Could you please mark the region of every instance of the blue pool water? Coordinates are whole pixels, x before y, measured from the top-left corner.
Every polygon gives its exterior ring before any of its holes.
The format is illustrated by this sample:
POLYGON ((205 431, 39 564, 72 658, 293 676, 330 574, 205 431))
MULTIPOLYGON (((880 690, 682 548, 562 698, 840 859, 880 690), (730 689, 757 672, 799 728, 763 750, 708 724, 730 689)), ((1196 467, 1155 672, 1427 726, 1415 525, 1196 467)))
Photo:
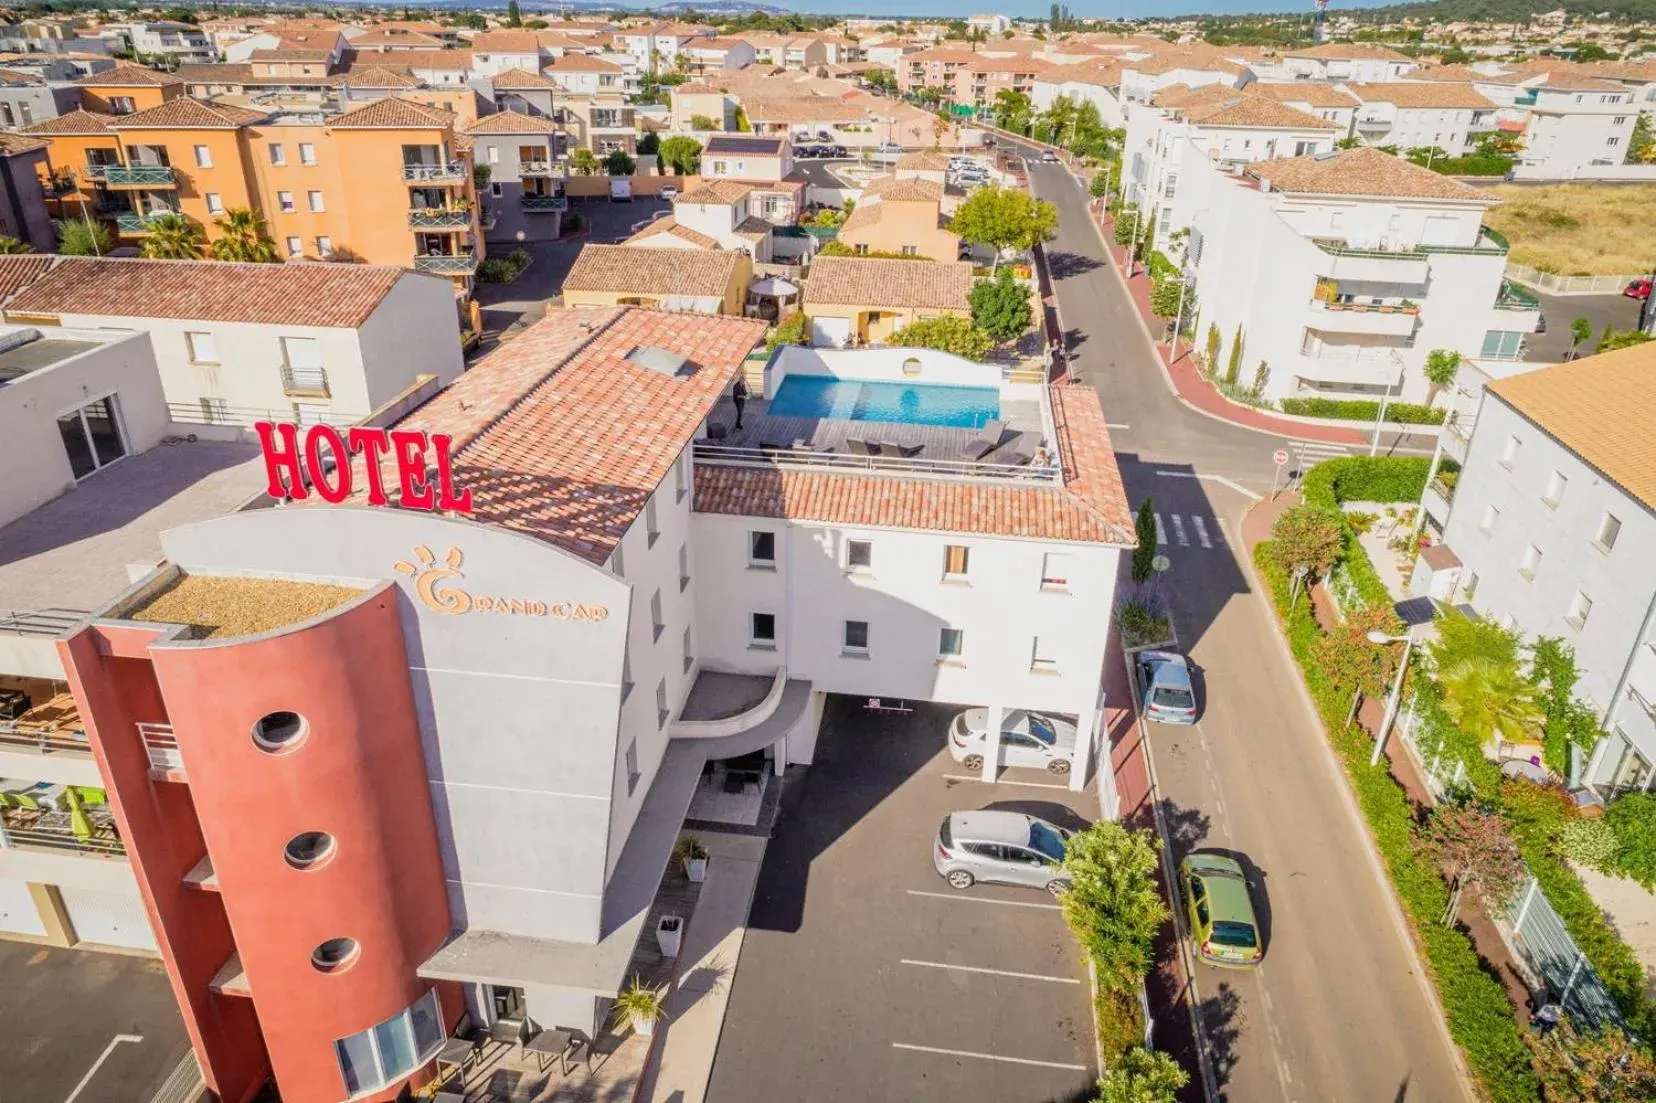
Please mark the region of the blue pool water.
POLYGON ((782 381, 769 405, 768 414, 779 417, 828 418, 911 424, 976 428, 1000 416, 998 388, 990 387, 851 381, 823 377, 790 375, 782 381))

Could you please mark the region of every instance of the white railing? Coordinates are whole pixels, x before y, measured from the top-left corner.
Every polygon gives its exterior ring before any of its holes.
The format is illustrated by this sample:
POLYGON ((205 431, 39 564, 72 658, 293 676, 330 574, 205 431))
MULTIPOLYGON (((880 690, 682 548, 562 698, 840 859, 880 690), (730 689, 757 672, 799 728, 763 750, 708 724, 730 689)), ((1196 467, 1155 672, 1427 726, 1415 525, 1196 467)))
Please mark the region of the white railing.
POLYGON ((10 720, 0 720, 0 744, 33 748, 44 754, 59 751, 76 752, 89 755, 90 748, 85 732, 75 727, 52 723, 10 720))
POLYGON ((765 697, 751 709, 730 717, 706 720, 680 720, 672 723, 670 734, 673 738, 720 738, 749 730, 768 720, 775 712, 781 701, 787 681, 786 668, 778 667, 772 677, 772 683, 765 697))
POLYGON ((1563 276, 1540 271, 1532 267, 1509 261, 1505 269, 1509 277, 1524 284, 1555 294, 1565 295, 1619 292, 1634 280, 1647 277, 1649 273, 1637 273, 1625 275, 1563 276))
POLYGON ((61 636, 89 615, 89 611, 61 608, 49 608, 30 611, 0 611, 0 632, 29 635, 61 636))
POLYGON ((1025 484, 1032 482, 1056 484, 1061 483, 1061 471, 1054 461, 1038 466, 1033 462, 1020 466, 974 461, 936 460, 911 457, 862 456, 845 453, 779 448, 771 449, 731 446, 698 442, 693 447, 694 460, 700 462, 725 466, 855 471, 911 477, 930 477, 987 480, 1025 484))
POLYGON ((152 767, 169 770, 183 770, 184 764, 172 725, 163 723, 149 723, 139 722, 135 726, 145 748, 152 767))
MULTIPOLYGON (((221 405, 204 406, 200 403, 168 402, 170 420, 179 425, 220 426, 246 428, 260 421, 284 422, 294 420, 293 408, 279 409, 221 405)), ((362 419, 362 414, 330 411, 319 417, 307 408, 306 423, 325 423, 341 427, 352 425, 362 419)), ((0 620, 0 629, 4 629, 4 622, 0 620)))
POLYGON ((7 826, 0 829, 0 839, 6 847, 22 847, 106 856, 125 856, 125 846, 119 838, 96 836, 85 837, 75 835, 72 830, 42 830, 27 828, 15 828, 7 826))

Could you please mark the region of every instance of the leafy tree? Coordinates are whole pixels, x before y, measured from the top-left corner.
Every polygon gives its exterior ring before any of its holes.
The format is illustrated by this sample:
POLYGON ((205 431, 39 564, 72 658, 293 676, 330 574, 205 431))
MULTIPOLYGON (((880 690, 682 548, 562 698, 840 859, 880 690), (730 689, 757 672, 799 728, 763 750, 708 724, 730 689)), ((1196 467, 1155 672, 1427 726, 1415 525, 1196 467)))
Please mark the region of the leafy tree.
POLYGON ((1462 360, 1458 351, 1440 348, 1429 351, 1424 363, 1423 372, 1430 385, 1425 404, 1431 406, 1440 392, 1452 384, 1458 372, 1462 360))
POLYGON ((509 0, 507 7, 507 13, 505 23, 506 27, 517 28, 522 26, 523 22, 519 5, 518 0, 509 0))
POLYGON ((1095 174, 1089 184, 1089 195, 1094 198, 1107 198, 1110 194, 1110 173, 1106 170, 1101 170, 1095 174))
POLYGON ((1436 806, 1421 833, 1420 845, 1446 873, 1451 885, 1451 896, 1440 921, 1446 926, 1455 925, 1461 896, 1466 887, 1473 887, 1488 908, 1492 909, 1508 900, 1524 879, 1527 871, 1512 836, 1511 825, 1499 814, 1471 802, 1447 801, 1436 806))
POLYGON ((1630 347, 1652 341, 1653 336, 1638 329, 1623 331, 1613 331, 1600 342, 1597 351, 1602 353, 1630 347))
POLYGON ((1545 1103, 1623 1103, 1627 1101, 1656 1099, 1656 1063, 1649 1052, 1635 1043, 1613 1025, 1596 1034, 1581 1034, 1566 1017, 1557 1029, 1546 1037, 1524 1036, 1536 1074, 1541 1081, 1545 1103))
POLYGON ((493 171, 488 164, 476 164, 471 167, 475 190, 481 191, 488 185, 493 171))
POLYGON ((661 142, 658 152, 659 163, 664 167, 669 167, 676 175, 692 175, 699 172, 702 149, 701 144, 692 137, 681 135, 668 138, 661 142))
POLYGON ((1339 557, 1343 542, 1343 520, 1337 512, 1320 506, 1301 504, 1288 509, 1277 518, 1272 528, 1272 551, 1283 570, 1299 583, 1325 575, 1339 557))
POLYGON ((113 239, 103 224, 83 219, 64 221, 59 231, 58 253, 66 255, 82 255, 101 256, 106 255, 115 247, 113 239))
POLYGON ((744 109, 739 105, 734 109, 733 120, 733 127, 736 132, 743 133, 748 133, 752 132, 752 126, 744 109))
MULTIPOLYGON (((689 121, 690 129, 697 131, 718 131, 722 129, 722 122, 707 115, 698 113, 692 115, 689 121)), ((698 153, 700 148, 698 143, 698 153)))
POLYGON ((26 254, 32 252, 32 247, 27 243, 13 237, 0 235, 0 255, 13 255, 26 254))
POLYGON ((892 334, 892 343, 899 346, 932 348, 977 361, 983 360, 994 343, 990 335, 973 324, 970 319, 944 315, 930 319, 920 319, 892 334))
POLYGON ((151 219, 148 225, 149 235, 145 238, 141 248, 142 256, 153 259, 201 259, 205 240, 202 229, 199 225, 176 213, 169 213, 151 219))
POLYGON ((606 173, 611 176, 627 176, 632 174, 636 167, 635 161, 625 150, 617 149, 607 154, 603 160, 603 165, 606 173))
POLYGON ((1571 324, 1571 343, 1567 359, 1572 360, 1576 358, 1578 346, 1592 337, 1592 329, 1590 321, 1584 317, 1576 317, 1571 324))
POLYGON ((1133 583, 1141 585, 1148 581, 1154 572, 1153 561, 1157 554, 1157 531, 1152 497, 1147 496, 1141 504, 1135 519, 1135 530, 1137 542, 1130 561, 1130 575, 1133 583))
POLYGON ((197 24, 198 19, 193 9, 175 6, 166 9, 161 12, 161 18, 166 21, 178 23, 197 24))
POLYGON ((1579 675, 1574 649, 1557 637, 1540 637, 1531 646, 1531 678, 1542 688, 1538 699, 1543 715, 1544 756, 1547 765, 1560 774, 1567 771, 1570 746, 1578 746, 1584 754, 1590 751, 1598 737, 1597 713, 1573 694, 1579 675))
POLYGON ((1270 376, 1270 369, 1267 361, 1261 360, 1256 370, 1252 386, 1252 391, 1255 396, 1262 396, 1270 376))
POLYGON ((1174 274, 1159 277, 1153 280, 1149 301, 1153 313, 1162 318, 1173 318, 1178 312, 1183 282, 1174 274))
POLYGON ((1612 323, 1607 321, 1598 342, 1594 352, 1603 352, 1611 338, 1614 331, 1612 323))
POLYGON ((894 73, 889 70, 881 68, 870 68, 864 72, 863 79, 875 90, 883 94, 895 96, 898 91, 898 84, 894 73))
POLYGON ((523 25, 525 29, 538 30, 542 30, 547 29, 550 25, 547 20, 536 18, 532 18, 524 21, 523 25))
POLYGON ((1610 805, 1604 818, 1615 833, 1618 844, 1617 871, 1637 881, 1648 889, 1656 886, 1656 794, 1645 792, 1626 793, 1610 805))
POLYGON ((1347 150, 1359 147, 1362 143, 1360 138, 1354 136, 1340 139, 1335 144, 1337 149, 1342 150, 1347 150))
POLYGON ((640 155, 654 155, 658 154, 661 139, 658 133, 651 131, 638 138, 636 145, 636 152, 640 155))
POLYGON ((222 235, 209 246, 209 254, 216 260, 262 263, 274 263, 280 260, 275 244, 269 236, 265 220, 258 212, 247 208, 231 208, 226 210, 224 217, 215 220, 215 225, 222 235))
POLYGON ((1076 103, 1065 95, 1055 98, 1049 107, 1036 118, 1032 131, 1033 136, 1038 140, 1057 145, 1064 145, 1072 136, 1073 127, 1076 117, 1076 103))
POLYGON ((1150 831, 1133 831, 1114 821, 1100 821, 1068 839, 1065 869, 1072 883, 1062 902, 1065 921, 1105 978, 1115 981, 1141 980, 1153 964, 1152 941, 1169 914, 1158 888, 1159 857, 1150 831))
POLYGON ((1165 1053, 1136 1046, 1122 1054, 1121 1058, 1109 1067, 1104 1078, 1098 1084, 1100 1094, 1095 1103, 1176 1103, 1179 1091, 1188 1083, 1188 1073, 1165 1053))
POLYGON ((1053 203, 1035 199, 1025 191, 992 185, 978 189, 959 206, 950 225, 951 229, 969 243, 989 245, 999 250, 1032 248, 1036 244, 1050 240, 1056 234, 1057 212, 1053 203))
POLYGON ((1138 207, 1132 205, 1125 205, 1116 213, 1113 229, 1114 243, 1120 246, 1128 246, 1134 241, 1138 227, 1139 215, 1138 207))
POLYGON ((800 310, 796 309, 781 319, 766 338, 767 351, 773 351, 778 347, 784 345, 808 345, 810 340, 810 326, 808 317, 800 310))
POLYGON ((1237 380, 1243 356, 1244 336, 1243 327, 1239 324, 1233 338, 1225 377, 1228 384, 1234 385, 1237 380))
POLYGON ((585 176, 593 175, 598 167, 598 161, 595 154, 589 149, 583 147, 573 150, 569 157, 570 166, 577 174, 585 176))
POLYGON ((1028 95, 1011 89, 1002 89, 997 92, 992 105, 997 123, 1001 128, 1027 135, 1034 112, 1034 104, 1028 95))
POLYGON ((1397 658, 1392 647, 1376 645, 1367 638, 1371 630, 1395 635, 1398 626, 1395 614, 1385 606, 1369 606, 1352 609, 1342 622, 1318 640, 1313 651, 1313 662, 1340 690, 1353 694, 1348 724, 1364 698, 1376 698, 1385 693, 1395 672, 1397 658))
POLYGON ((1222 343, 1222 337, 1216 323, 1210 323, 1206 338, 1205 350, 1206 354, 1204 364, 1205 369, 1210 375, 1215 370, 1222 343))
POLYGON ((1539 731, 1544 717, 1537 702, 1538 688, 1523 676, 1516 661, 1504 661, 1484 656, 1474 656, 1438 665, 1438 680, 1443 690, 1442 706, 1445 713, 1460 730, 1481 741, 1497 735, 1509 743, 1529 739, 1539 731))
POLYGON ((993 280, 977 280, 968 295, 972 319, 979 327, 998 340, 1011 341, 1022 335, 1031 326, 1032 314, 1027 286, 1016 280, 1008 268, 1002 267, 993 280))
POLYGON ((1651 117, 1642 113, 1636 116, 1625 161, 1629 164, 1648 164, 1656 161, 1656 133, 1653 129, 1651 117))

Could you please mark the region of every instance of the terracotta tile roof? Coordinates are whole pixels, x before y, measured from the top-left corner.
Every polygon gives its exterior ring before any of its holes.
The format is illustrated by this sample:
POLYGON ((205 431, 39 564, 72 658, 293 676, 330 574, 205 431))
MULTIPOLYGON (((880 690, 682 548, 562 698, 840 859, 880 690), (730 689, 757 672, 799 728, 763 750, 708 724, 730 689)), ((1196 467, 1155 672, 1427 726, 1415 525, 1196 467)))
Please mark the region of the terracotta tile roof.
MULTIPOLYGON (((756 320, 622 308, 552 309, 542 320, 473 365, 460 378, 398 424, 397 428, 453 436, 455 484, 472 490, 475 520, 521 532, 595 563, 604 563, 725 391, 746 354, 763 339, 765 324, 756 320), (654 347, 686 358, 686 374, 673 378, 627 361, 629 352, 654 347)), ((393 464, 384 465, 387 487, 397 485, 393 464)), ((678 251, 679 259, 697 255, 678 251)))
POLYGON ((723 94, 724 90, 712 84, 703 82, 687 82, 673 88, 672 92, 676 95, 702 95, 723 94))
POLYGON ((865 106, 825 96, 797 96, 773 97, 742 94, 740 98, 743 110, 750 120, 765 122, 804 123, 831 123, 860 122, 869 116, 865 106))
POLYGON ((1311 156, 1281 158, 1245 166, 1244 174, 1269 182, 1272 189, 1290 193, 1477 201, 1493 204, 1498 200, 1491 193, 1462 183, 1372 147, 1360 147, 1323 157, 1311 156))
POLYGON ((1284 51, 1283 56, 1294 58, 1304 57, 1342 60, 1380 60, 1412 63, 1413 59, 1397 51, 1381 45, 1370 43, 1326 43, 1308 49, 1284 51))
POLYGON ((74 81, 76 85, 87 86, 130 87, 164 87, 182 84, 182 80, 175 76, 132 64, 120 64, 111 69, 87 75, 74 81))
POLYGON ((947 171, 949 164, 949 155, 938 151, 915 151, 901 154, 895 164, 895 169, 899 171, 947 171))
POLYGON ((380 27, 371 29, 350 39, 350 43, 353 49, 368 47, 391 46, 396 47, 433 49, 442 47, 442 41, 434 36, 420 32, 402 28, 380 27))
POLYGON ((132 258, 65 258, 49 273, 7 304, 7 309, 26 313, 107 315, 329 327, 356 327, 366 320, 400 278, 419 278, 398 267, 327 263, 246 264, 216 261, 179 261, 132 258))
POLYGON ((1342 89, 1328 83, 1307 81, 1288 83, 1250 83, 1245 90, 1249 93, 1285 103, 1304 103, 1314 108, 1355 108, 1356 100, 1342 89))
POLYGON ((1411 70, 1405 74, 1404 79, 1408 81, 1425 81, 1459 83, 1501 83, 1510 79, 1483 73, 1464 65, 1438 65, 1411 70))
POLYGON ((1207 85, 1198 89, 1168 97, 1158 94, 1154 102, 1159 106, 1171 101, 1174 112, 1194 123, 1212 127, 1280 129, 1339 129, 1339 125, 1273 99, 1218 85, 1207 85))
POLYGON ((1105 87, 1113 87, 1120 83, 1121 65, 1113 62, 1106 63, 1090 61, 1051 66, 1037 77, 1038 82, 1048 84, 1075 83, 1105 87))
POLYGON ((503 31, 482 32, 471 36, 470 45, 474 52, 539 54, 540 44, 534 31, 522 31, 508 30, 503 31))
POLYGON ((1024 486, 795 470, 696 464, 694 507, 698 512, 784 518, 840 524, 1097 543, 1129 548, 1136 544, 1132 518, 1097 393, 1087 386, 1052 387, 1050 391, 1064 485, 1031 483, 1024 486))
POLYGON ((178 97, 150 109, 116 117, 106 125, 112 130, 177 128, 188 129, 233 129, 261 121, 269 117, 267 112, 186 97, 178 97))
POLYGON ((238 84, 243 83, 253 76, 251 63, 230 63, 226 64, 182 65, 176 70, 176 74, 187 84, 238 84))
POLYGON ((421 83, 405 71, 396 70, 388 67, 369 65, 351 68, 345 76, 345 80, 354 87, 368 89, 416 89, 421 87, 421 83))
POLYGON ((38 74, 34 74, 7 69, 0 69, 0 83, 9 86, 18 86, 44 83, 44 78, 38 74))
POLYGON ((13 133, 0 132, 0 156, 10 157, 41 150, 48 148, 51 143, 13 133))
POLYGON ((899 178, 892 176, 882 176, 869 181, 862 193, 864 200, 873 199, 877 200, 888 199, 903 201, 927 201, 940 202, 943 195, 943 186, 933 181, 920 178, 899 178))
POLYGON ((21 129, 20 133, 31 135, 81 135, 111 133, 108 124, 116 120, 116 116, 77 109, 21 129))
POLYGON ((713 249, 692 252, 635 245, 606 245, 588 244, 582 248, 563 284, 563 290, 669 296, 723 297, 736 277, 739 262, 746 254, 738 251, 713 249))
POLYGON ((1585 64, 1582 68, 1598 76, 1614 80, 1622 80, 1636 82, 1656 82, 1656 60, 1646 59, 1637 61, 1607 61, 1585 64))
POLYGON ((773 233, 775 228, 773 224, 759 217, 750 215, 733 227, 732 233, 737 236, 750 239, 761 239, 769 236, 773 233))
POLYGON ((507 110, 481 117, 465 128, 465 133, 472 135, 500 134, 505 135, 530 134, 556 134, 562 129, 550 118, 532 116, 515 110, 507 110))
POLYGON ((441 49, 437 50, 402 50, 379 53, 366 52, 356 57, 354 62, 403 68, 410 71, 419 70, 448 71, 452 72, 469 70, 472 64, 472 51, 468 49, 441 49))
POLYGON ((1393 82, 1389 83, 1351 83, 1343 86, 1353 95, 1364 102, 1387 102, 1406 108, 1494 110, 1498 105, 1468 85, 1451 82, 1423 82, 1415 83, 1393 82))
POLYGON ((1623 349, 1514 375, 1486 385, 1489 391, 1648 508, 1656 511, 1656 433, 1650 429, 1656 422, 1656 342, 1623 349))
POLYGON ((275 48, 252 50, 249 55, 249 61, 328 61, 331 57, 331 51, 326 49, 306 48, 275 48))
POLYGON ((344 128, 419 129, 448 127, 455 117, 447 111, 394 97, 385 97, 339 115, 329 124, 335 129, 344 128))
POLYGON ((717 239, 681 224, 671 215, 653 221, 649 225, 627 239, 624 244, 630 245, 651 246, 653 237, 670 236, 704 249, 712 249, 718 246, 717 239))
POLYGON ((569 35, 560 31, 548 31, 534 31, 538 46, 543 49, 576 50, 583 50, 590 44, 587 40, 569 35))
POLYGON ((595 56, 577 53, 570 53, 554 59, 542 67, 542 72, 584 72, 617 73, 623 72, 622 66, 595 56))
POLYGON ((1626 87, 1611 81, 1598 78, 1566 73, 1556 73, 1549 75, 1548 79, 1538 85, 1532 86, 1546 90, 1559 91, 1586 91, 1627 92, 1626 87))
POLYGON ((973 267, 969 262, 909 260, 819 256, 813 260, 805 283, 803 304, 807 309, 813 305, 885 305, 915 309, 950 309, 964 311, 969 309, 968 296, 973 283, 973 267))
POLYGON ((753 185, 732 180, 715 178, 703 178, 699 184, 680 194, 676 203, 730 205, 741 201, 755 189, 753 185))
POLYGON ((494 89, 515 90, 538 89, 552 89, 557 87, 556 83, 536 72, 531 72, 518 68, 510 68, 497 73, 489 78, 494 89))
POLYGON ((0 302, 8 299, 21 289, 38 281, 60 258, 52 254, 19 254, 0 256, 0 302))

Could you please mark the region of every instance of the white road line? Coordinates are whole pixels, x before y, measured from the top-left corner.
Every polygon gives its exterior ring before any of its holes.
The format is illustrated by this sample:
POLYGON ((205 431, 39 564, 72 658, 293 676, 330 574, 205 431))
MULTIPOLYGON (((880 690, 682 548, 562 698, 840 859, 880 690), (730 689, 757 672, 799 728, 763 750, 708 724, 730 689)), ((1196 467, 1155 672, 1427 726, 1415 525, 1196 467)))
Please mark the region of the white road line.
POLYGON ((910 1044, 893 1042, 892 1047, 897 1049, 998 1062, 1084 1072, 1088 1071, 1087 1067, 1082 1065, 1036 1060, 910 1044))
POLYGON ((1225 486, 1243 495, 1252 501, 1259 501, 1263 496, 1226 477, 1218 475, 1159 470, 1155 472, 1158 476, 1205 480, 1215 482, 1225 486))
MULTIPOLYGON (((1046 789, 1069 789, 1068 784, 1039 783, 1001 778, 996 780, 993 784, 1041 788, 1046 789)), ((983 781, 981 775, 975 774, 971 775, 943 774, 944 779, 963 781, 983 781)))
POLYGON ((1171 514, 1170 518, 1174 531, 1176 541, 1179 546, 1183 547, 1189 545, 1189 541, 1184 526, 1182 518, 1179 514, 1171 514))
POLYGON ((1119 423, 1106 423, 1106 429, 1123 431, 1132 429, 1129 424, 1119 423))
POLYGON ((1193 515, 1191 520, 1196 530, 1197 537, 1202 548, 1211 548, 1212 544, 1206 528, 1204 519, 1199 515, 1193 515))
POLYGON ((1076 985, 1082 984, 1080 978, 1054 976, 1001 970, 988 968, 909 959, 900 959, 900 963, 913 966, 966 972, 980 974, 1076 985))
POLYGON ((1002 900, 976 896, 969 896, 959 893, 946 893, 917 890, 906 890, 909 895, 969 902, 1049 910, 1061 910, 1061 905, 1055 904, 1002 900))
POLYGON ((1167 540, 1166 530, 1162 516, 1159 512, 1154 514, 1158 545, 1167 545, 1167 540))
POLYGON ((74 1103, 118 1045, 122 1043, 143 1043, 143 1035, 127 1034, 116 1034, 80 1081, 66 1098, 64 1103, 74 1103))

